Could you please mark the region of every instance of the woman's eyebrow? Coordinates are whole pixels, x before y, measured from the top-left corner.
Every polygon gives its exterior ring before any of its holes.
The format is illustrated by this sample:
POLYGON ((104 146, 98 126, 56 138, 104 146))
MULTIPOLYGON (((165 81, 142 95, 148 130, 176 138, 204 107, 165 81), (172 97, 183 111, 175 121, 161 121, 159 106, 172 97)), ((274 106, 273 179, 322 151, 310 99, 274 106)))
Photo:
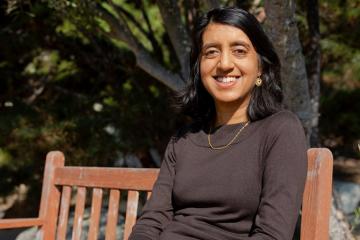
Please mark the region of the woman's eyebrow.
POLYGON ((221 45, 218 43, 206 43, 208 44, 204 44, 202 47, 202 49, 206 49, 212 47, 217 47, 221 45))
MULTIPOLYGON (((247 43, 243 41, 239 40, 238 41, 234 41, 230 43, 230 45, 231 47, 236 46, 243 46, 248 49, 251 49, 250 44, 247 43)), ((213 42, 215 43, 207 43, 202 46, 202 49, 206 49, 212 47, 218 47, 222 44, 217 43, 213 42)))
POLYGON ((230 44, 231 47, 236 46, 240 46, 238 45, 243 46, 248 49, 252 48, 249 46, 251 45, 243 41, 239 40, 237 41, 235 41, 230 44))

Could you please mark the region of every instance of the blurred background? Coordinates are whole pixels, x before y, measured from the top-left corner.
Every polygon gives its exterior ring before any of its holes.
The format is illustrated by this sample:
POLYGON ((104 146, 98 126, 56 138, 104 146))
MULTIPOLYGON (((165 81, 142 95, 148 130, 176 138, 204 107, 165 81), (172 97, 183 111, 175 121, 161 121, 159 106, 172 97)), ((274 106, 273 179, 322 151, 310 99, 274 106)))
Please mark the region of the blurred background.
MULTIPOLYGON (((276 30, 286 23, 269 26, 266 12, 277 11, 266 1, 196 1, 114 0, 110 1, 60 0, 1 0, 0 5, 0 217, 24 217, 37 215, 45 156, 48 151, 57 149, 65 153, 67 165, 115 166, 132 167, 158 167, 164 150, 170 136, 189 119, 174 112, 172 99, 175 91, 184 86, 188 69, 188 58, 191 42, 189 38, 195 17, 215 6, 237 6, 249 10, 262 22, 272 39, 276 39, 276 30)), ((304 58, 305 82, 308 89, 299 95, 309 101, 304 115, 304 108, 289 104, 290 108, 300 116, 307 130, 312 146, 322 146, 330 148, 335 158, 335 179, 360 184, 360 27, 360 0, 311 0, 303 1, 297 0, 294 14, 288 17, 295 20, 298 34, 292 35, 300 44, 300 53, 304 58)), ((356 212, 353 208, 350 212, 354 226, 357 220, 356 212)), ((294 85, 292 89, 300 89, 294 85)))

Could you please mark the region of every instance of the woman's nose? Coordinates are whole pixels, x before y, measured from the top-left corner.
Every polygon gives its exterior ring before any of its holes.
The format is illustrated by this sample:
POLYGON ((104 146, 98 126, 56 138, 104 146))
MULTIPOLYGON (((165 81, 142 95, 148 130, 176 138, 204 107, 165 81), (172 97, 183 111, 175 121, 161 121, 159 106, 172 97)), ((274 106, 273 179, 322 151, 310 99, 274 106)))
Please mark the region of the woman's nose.
POLYGON ((234 65, 234 64, 231 58, 230 54, 226 53, 222 53, 218 63, 218 66, 219 70, 223 71, 225 72, 233 69, 234 65))

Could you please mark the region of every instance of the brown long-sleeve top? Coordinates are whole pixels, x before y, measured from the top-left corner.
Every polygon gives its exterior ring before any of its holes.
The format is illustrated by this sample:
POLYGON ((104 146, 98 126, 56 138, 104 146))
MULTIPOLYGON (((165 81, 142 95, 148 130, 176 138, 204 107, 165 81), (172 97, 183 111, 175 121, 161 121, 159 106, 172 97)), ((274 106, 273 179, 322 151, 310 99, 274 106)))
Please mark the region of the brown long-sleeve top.
MULTIPOLYGON (((151 197, 144 207, 143 212, 133 229, 130 240, 233 240, 288 240, 292 239, 301 204, 307 171, 306 143, 302 126, 295 115, 287 111, 281 111, 261 120, 250 123, 240 134, 233 144, 223 150, 214 150, 209 147, 207 138, 208 130, 204 128, 195 129, 190 128, 178 137, 173 137, 168 144, 158 178, 153 189, 151 197)), ((219 126, 211 134, 211 141, 214 146, 226 145, 241 127, 243 123, 219 126)))

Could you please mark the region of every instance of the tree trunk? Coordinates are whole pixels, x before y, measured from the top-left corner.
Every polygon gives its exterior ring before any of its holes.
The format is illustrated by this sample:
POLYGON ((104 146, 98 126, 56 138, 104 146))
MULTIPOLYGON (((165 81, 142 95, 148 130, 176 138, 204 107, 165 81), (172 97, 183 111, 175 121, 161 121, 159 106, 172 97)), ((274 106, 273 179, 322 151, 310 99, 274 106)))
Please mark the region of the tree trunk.
POLYGON ((286 107, 298 115, 305 129, 308 139, 311 133, 311 116, 310 97, 305 62, 299 38, 298 30, 295 19, 295 2, 292 0, 265 0, 264 4, 266 14, 265 25, 265 29, 273 43, 276 50, 279 55, 282 66, 281 74, 283 91, 284 93, 284 103, 286 107))
POLYGON ((308 60, 307 70, 309 79, 309 86, 311 102, 312 115, 311 122, 311 131, 310 144, 315 147, 319 145, 319 132, 318 128, 319 118, 319 108, 320 88, 321 68, 320 70, 321 59, 320 42, 319 19, 319 11, 318 0, 307 0, 307 19, 309 30, 310 39, 309 48, 308 60))
MULTIPOLYGON (((314 61, 310 64, 309 79, 309 83, 307 78, 305 61, 299 39, 297 26, 295 20, 295 2, 292 0, 265 0, 265 9, 266 13, 265 28, 279 55, 282 66, 281 76, 284 93, 284 101, 286 106, 298 115, 302 122, 310 142, 311 131, 313 127, 317 127, 318 121, 318 114, 320 87, 319 89, 320 69, 320 54, 319 41, 320 37, 318 27, 318 12, 317 19, 309 19, 309 26, 314 46, 312 46, 313 51, 311 56, 314 61)), ((340 216, 342 215, 333 202, 331 207, 330 228, 330 240, 354 240, 345 218, 340 216)), ((307 8, 315 7, 319 7, 312 4, 307 8)), ((312 8, 310 15, 315 14, 312 8)), ((307 18, 312 18, 309 14, 307 18)), ((309 2, 315 3, 310 0, 309 2)))

